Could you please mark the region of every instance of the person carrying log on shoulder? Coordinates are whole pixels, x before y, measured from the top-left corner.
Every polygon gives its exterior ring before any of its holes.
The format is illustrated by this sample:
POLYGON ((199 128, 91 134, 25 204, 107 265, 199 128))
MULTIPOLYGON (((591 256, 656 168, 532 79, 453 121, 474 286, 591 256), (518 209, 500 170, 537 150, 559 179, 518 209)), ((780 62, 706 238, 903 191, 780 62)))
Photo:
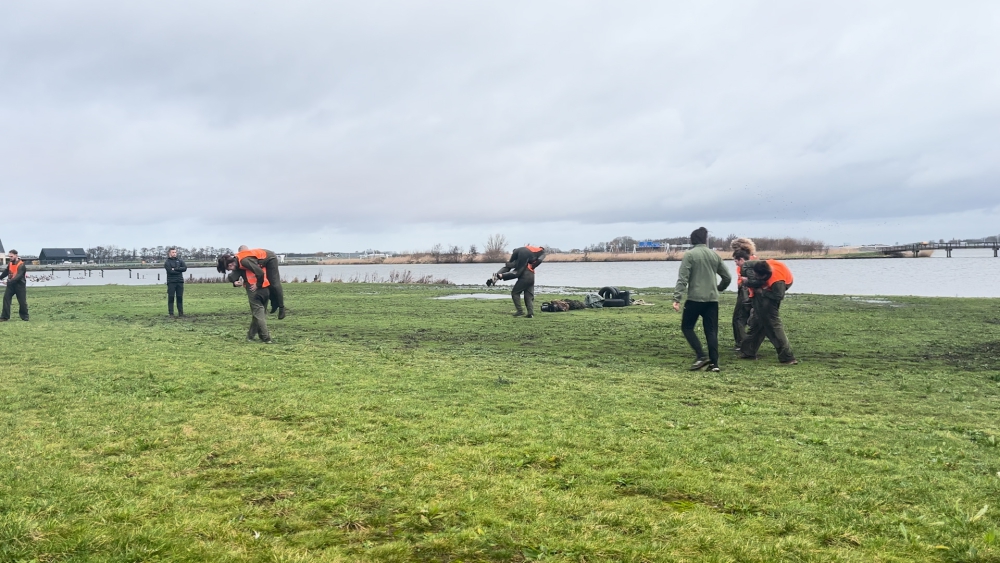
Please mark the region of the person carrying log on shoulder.
POLYGON ((780 306, 788 289, 793 284, 793 277, 790 270, 784 263, 777 260, 758 260, 745 262, 742 266, 743 282, 749 289, 753 311, 746 335, 742 342, 739 355, 740 359, 756 359, 757 352, 765 337, 774 345, 780 363, 787 365, 794 365, 798 363, 792 351, 780 317, 780 306))
POLYGON ((251 249, 242 244, 235 255, 241 268, 252 271, 259 279, 266 270, 270 292, 271 314, 278 310, 278 319, 284 319, 286 314, 277 256, 273 251, 259 248, 251 249))
POLYGON ((527 309, 526 318, 533 318, 534 309, 533 305, 534 299, 535 270, 542 262, 547 254, 544 247, 526 245, 513 251, 507 263, 486 282, 487 286, 492 286, 499 280, 505 280, 518 279, 511 292, 512 299, 516 310, 514 314, 515 317, 525 315, 521 302, 521 294, 524 294, 524 303, 527 309))

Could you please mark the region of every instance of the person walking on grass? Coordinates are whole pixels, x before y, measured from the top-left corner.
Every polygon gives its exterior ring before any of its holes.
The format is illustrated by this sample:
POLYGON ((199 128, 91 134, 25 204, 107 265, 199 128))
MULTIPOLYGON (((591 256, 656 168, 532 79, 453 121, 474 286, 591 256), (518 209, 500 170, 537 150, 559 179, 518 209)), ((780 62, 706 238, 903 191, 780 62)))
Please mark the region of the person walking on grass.
POLYGON ((266 272, 269 285, 271 313, 278 311, 278 319, 284 319, 286 314, 277 256, 273 251, 259 248, 251 249, 245 245, 241 245, 236 253, 235 258, 241 268, 250 270, 259 278, 266 272))
POLYGON ((756 359, 757 353, 765 337, 774 345, 780 363, 787 365, 794 365, 798 363, 793 354, 779 314, 781 304, 788 289, 793 284, 793 277, 788 267, 778 260, 758 260, 745 262, 740 270, 745 276, 742 281, 749 288, 753 311, 746 336, 741 343, 739 359, 756 359))
POLYGON ((170 317, 174 317, 174 301, 176 301, 178 316, 183 317, 184 315, 183 303, 184 285, 184 273, 187 269, 185 262, 179 258, 176 247, 168 249, 168 256, 164 264, 167 278, 168 313, 170 317))
POLYGON ((742 282, 741 269, 746 261, 756 260, 754 242, 748 238, 736 238, 731 243, 736 270, 737 291, 736 304, 733 311, 732 322, 735 350, 739 351, 742 342, 746 335, 746 331, 752 312, 752 306, 749 294, 749 289, 742 282))
POLYGON ((526 245, 513 251, 507 263, 487 281, 487 286, 492 286, 499 280, 518 279, 511 292, 512 299, 516 310, 514 316, 525 316, 521 301, 521 294, 524 294, 524 303, 527 309, 526 318, 533 318, 533 310, 535 275, 534 271, 542 262, 546 255, 545 248, 526 245))
POLYGON ((696 359, 690 369, 694 371, 704 369, 714 372, 720 372, 718 346, 718 308, 719 292, 724 290, 731 283, 731 275, 718 254, 707 247, 708 231, 703 226, 690 233, 692 248, 684 253, 675 286, 673 307, 675 311, 680 311, 680 304, 683 294, 687 293, 681 324, 682 332, 696 355, 696 359), (705 356, 700 340, 694 330, 700 316, 708 346, 708 357, 705 356), (716 276, 722 279, 717 284, 716 276))
POLYGON ((18 313, 22 321, 29 321, 29 316, 26 295, 26 267, 24 263, 19 257, 17 251, 12 249, 8 254, 8 262, 7 266, 0 275, 0 279, 7 278, 6 288, 5 288, 0 316, 0 321, 9 321, 11 312, 12 298, 16 296, 19 307, 18 313))
POLYGON ((245 287, 250 307, 252 319, 246 339, 251 343, 258 335, 262 343, 269 344, 273 342, 266 323, 267 306, 270 295, 270 284, 265 271, 258 275, 251 269, 247 269, 235 267, 236 261, 233 255, 225 254, 218 257, 217 269, 221 273, 229 272, 227 279, 235 287, 245 287))

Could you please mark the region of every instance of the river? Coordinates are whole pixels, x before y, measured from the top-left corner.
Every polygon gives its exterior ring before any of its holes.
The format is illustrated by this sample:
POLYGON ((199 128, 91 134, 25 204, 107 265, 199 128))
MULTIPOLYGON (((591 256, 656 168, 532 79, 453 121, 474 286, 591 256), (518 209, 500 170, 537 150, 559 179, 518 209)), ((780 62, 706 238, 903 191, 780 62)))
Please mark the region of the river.
MULTIPOLYGON (((843 259, 810 259, 788 261, 796 280, 792 292, 836 295, 895 296, 1000 297, 1000 258, 994 258, 991 250, 970 249, 955 251, 949 260, 940 250, 931 258, 843 259)), ((608 285, 640 288, 649 287, 671 287, 675 283, 680 262, 577 262, 573 263, 545 263, 537 271, 538 286, 596 288, 608 285)), ((281 268, 283 279, 313 280, 317 276, 326 283, 334 279, 345 281, 386 278, 394 271, 398 273, 408 271, 416 278, 427 275, 462 285, 481 285, 500 266, 496 264, 396 264, 392 265, 318 265, 308 266, 286 265, 281 268)), ((29 272, 29 286, 130 285, 165 284, 162 269, 142 270, 105 270, 102 278, 98 270, 88 275, 81 271, 56 271, 52 279, 37 281, 33 279, 46 272, 29 272)), ((212 268, 192 268, 187 273, 196 277, 220 277, 212 268)), ((729 270, 734 271, 734 263, 726 261, 729 270)))

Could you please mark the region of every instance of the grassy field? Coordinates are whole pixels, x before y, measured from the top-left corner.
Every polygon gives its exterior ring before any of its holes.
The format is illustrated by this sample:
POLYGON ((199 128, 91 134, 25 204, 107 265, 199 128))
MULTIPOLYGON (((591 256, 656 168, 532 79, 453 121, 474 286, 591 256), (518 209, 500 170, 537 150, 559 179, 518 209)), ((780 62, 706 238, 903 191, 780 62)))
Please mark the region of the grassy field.
POLYGON ((1000 374, 1000 304, 997 300, 892 298, 892 302, 791 294, 783 309, 799 366, 779 366, 768 343, 758 362, 736 361, 726 347, 720 375, 686 372, 692 359, 665 292, 649 289, 638 296, 657 306, 547 314, 529 320, 511 318, 509 301, 431 300, 456 289, 358 284, 293 284, 286 287, 290 317, 271 323, 275 345, 245 343, 249 314, 244 292, 215 283, 187 287, 187 319, 166 319, 163 287, 29 288, 32 322, 0 322, 3 362, 0 397, 0 561, 1000 561, 1000 452, 997 414, 1000 374))

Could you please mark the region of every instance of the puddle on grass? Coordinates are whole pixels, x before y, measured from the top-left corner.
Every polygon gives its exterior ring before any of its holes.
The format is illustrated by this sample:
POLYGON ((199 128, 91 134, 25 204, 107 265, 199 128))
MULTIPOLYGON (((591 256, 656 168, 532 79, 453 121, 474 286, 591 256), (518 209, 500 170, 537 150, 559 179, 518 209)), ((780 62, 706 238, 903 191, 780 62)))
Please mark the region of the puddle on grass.
POLYGON ((462 299, 484 299, 489 300, 510 299, 510 295, 506 294, 470 293, 472 294, 457 294, 435 297, 433 299, 449 300, 462 299))
POLYGON ((882 298, 877 298, 853 296, 849 296, 844 299, 854 302, 881 305, 892 307, 902 307, 905 305, 895 303, 890 300, 882 298))

